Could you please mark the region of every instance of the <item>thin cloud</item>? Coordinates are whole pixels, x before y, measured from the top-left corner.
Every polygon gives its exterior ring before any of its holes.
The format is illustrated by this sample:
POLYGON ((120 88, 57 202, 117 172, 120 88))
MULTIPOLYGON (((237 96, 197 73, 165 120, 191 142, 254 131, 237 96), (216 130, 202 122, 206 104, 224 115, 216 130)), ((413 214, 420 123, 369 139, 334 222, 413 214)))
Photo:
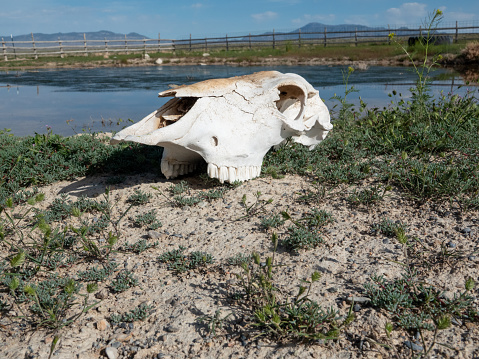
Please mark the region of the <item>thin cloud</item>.
POLYGON ((194 3, 196 4, 192 4, 190 7, 194 9, 199 9, 205 6, 203 5, 205 4, 199 3, 194 3))
POLYGON ((386 12, 386 18, 389 23, 400 24, 409 24, 414 23, 420 21, 425 18, 428 14, 427 9, 427 5, 422 3, 413 2, 411 3, 403 3, 400 7, 396 8, 389 8, 386 12))
POLYGON ((278 17, 278 15, 276 12, 270 11, 266 11, 266 12, 254 14, 251 15, 252 18, 257 21, 266 21, 274 19, 278 17))

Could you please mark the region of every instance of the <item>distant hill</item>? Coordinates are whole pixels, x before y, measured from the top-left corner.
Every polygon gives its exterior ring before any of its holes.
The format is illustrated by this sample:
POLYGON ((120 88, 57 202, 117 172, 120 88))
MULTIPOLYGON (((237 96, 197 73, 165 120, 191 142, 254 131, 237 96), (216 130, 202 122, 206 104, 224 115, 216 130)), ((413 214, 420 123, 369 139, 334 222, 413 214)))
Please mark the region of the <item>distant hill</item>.
MULTIPOLYGON (((333 32, 350 32, 352 37, 356 29, 359 31, 371 31, 368 36, 385 36, 387 28, 383 27, 371 27, 363 25, 351 24, 329 25, 313 22, 290 32, 275 32, 275 39, 280 40, 293 40, 298 38, 298 32, 301 31, 301 37, 305 39, 310 38, 318 38, 318 33, 323 34, 326 28, 328 38, 347 36, 349 34, 336 34, 333 32), (309 34, 314 33, 316 34, 309 34)), ((407 27, 402 27, 396 30, 396 35, 402 36, 411 34, 407 27)), ((266 38, 258 37, 254 38, 258 41, 265 40, 272 38, 264 36, 266 38)), ((267 32, 260 35, 271 35, 273 32, 267 32)))
MULTIPOLYGON (((101 30, 103 31, 91 32, 76 32, 47 34, 41 33, 33 33, 35 41, 56 41, 60 38, 62 41, 77 40, 83 40, 85 35, 87 40, 121 40, 125 38, 125 34, 116 33, 109 31, 101 30)), ((31 33, 24 35, 17 35, 13 36, 14 41, 31 41, 32 39, 31 33)), ((149 37, 133 32, 126 35, 127 39, 147 39, 149 37)), ((5 35, 7 36, 2 36, 6 41, 11 39, 10 35, 5 35)))

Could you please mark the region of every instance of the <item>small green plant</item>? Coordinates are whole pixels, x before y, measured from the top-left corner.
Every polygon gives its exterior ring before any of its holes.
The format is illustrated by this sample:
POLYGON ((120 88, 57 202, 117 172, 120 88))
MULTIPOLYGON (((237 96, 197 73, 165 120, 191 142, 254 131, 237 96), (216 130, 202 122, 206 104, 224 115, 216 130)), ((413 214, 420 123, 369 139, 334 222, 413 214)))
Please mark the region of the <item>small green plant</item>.
POLYGON ((159 245, 158 241, 151 243, 147 242, 147 240, 143 239, 141 239, 136 242, 131 244, 126 244, 123 249, 124 251, 131 252, 138 254, 139 254, 151 248, 153 248, 159 245))
POLYGON ((180 195, 184 193, 189 193, 190 189, 190 188, 187 182, 185 181, 180 181, 179 183, 175 185, 171 185, 168 189, 168 190, 172 195, 177 196, 175 195, 180 195))
POLYGON ((158 221, 157 216, 156 210, 153 209, 143 214, 138 215, 135 217, 133 222, 135 226, 140 227, 146 227, 151 230, 155 230, 161 227, 162 226, 161 222, 158 221))
POLYGON ((407 229, 407 225, 399 221, 394 221, 385 217, 380 223, 376 223, 371 226, 371 231, 376 234, 379 233, 391 238, 395 237, 399 234, 400 235, 405 233, 407 229))
POLYGON ((57 330, 72 323, 98 303, 88 304, 89 295, 97 290, 96 283, 91 283, 87 285, 87 293, 83 294, 79 293, 82 286, 70 278, 61 278, 57 276, 51 276, 50 279, 34 284, 25 284, 22 289, 26 295, 25 299, 29 300, 32 304, 29 309, 34 316, 33 318, 37 325, 57 330), (74 306, 80 306, 79 312, 72 317, 68 316, 74 306), (83 297, 82 301, 78 302, 78 297, 83 297))
POLYGON ((119 315, 114 314, 110 316, 110 322, 117 324, 124 322, 129 322, 142 321, 149 317, 153 311, 153 306, 143 303, 126 313, 122 314, 117 314, 119 315))
POLYGON ((283 245, 294 251, 313 249, 325 241, 320 234, 321 229, 328 224, 334 221, 333 216, 329 213, 323 210, 319 210, 315 208, 312 208, 309 213, 298 220, 294 220, 287 212, 282 212, 283 220, 290 220, 294 225, 287 228, 288 231, 285 239, 282 240, 283 245))
POLYGON ((276 228, 284 224, 285 223, 285 219, 280 215, 276 214, 271 216, 262 218, 260 223, 262 227, 266 228, 264 229, 276 228))
POLYGON ((274 275, 278 267, 275 263, 275 255, 278 244, 277 234, 272 234, 273 254, 262 262, 260 256, 256 253, 252 253, 253 261, 249 263, 241 263, 242 272, 236 275, 242 292, 234 296, 244 302, 251 311, 253 325, 259 332, 255 337, 264 336, 283 341, 308 341, 337 339, 341 330, 349 324, 354 318, 351 307, 346 317, 341 317, 338 312, 331 309, 324 310, 319 304, 309 298, 312 286, 320 277, 319 272, 314 272, 309 279, 303 281, 307 286, 301 285, 296 296, 290 299, 283 299, 274 279, 274 275))
POLYGON ((238 266, 240 267, 244 265, 242 264, 246 264, 248 265, 253 259, 252 255, 250 254, 239 253, 234 256, 227 259, 227 264, 233 266, 238 266))
POLYGON ((128 197, 128 202, 136 206, 143 205, 149 203, 151 199, 152 195, 143 191, 139 189, 136 189, 133 194, 128 197))
POLYGON ((265 211, 265 207, 273 202, 273 199, 271 198, 267 200, 261 198, 262 194, 259 190, 254 195, 254 201, 249 204, 247 200, 247 196, 245 193, 242 197, 241 201, 241 205, 245 211, 245 215, 237 219, 238 220, 249 218, 265 211))
MULTIPOLYGON (((436 261, 438 257, 447 260, 456 253, 447 250, 440 255, 432 254, 431 250, 417 239, 411 240, 406 234, 406 226, 401 223, 396 223, 384 219, 379 229, 384 235, 394 236, 402 246, 405 258, 403 263, 399 262, 404 271, 398 279, 388 280, 382 275, 371 275, 371 282, 364 284, 364 288, 373 306, 387 311, 394 323, 403 329, 415 333, 419 337, 424 349, 423 356, 428 357, 436 342, 438 331, 449 328, 453 319, 465 321, 479 321, 479 313, 477 307, 474 303, 475 299, 471 295, 476 282, 471 278, 466 279, 464 292, 447 297, 435 286, 424 283, 420 278, 421 270, 426 266, 428 270, 436 261), (425 331, 433 331, 433 338, 427 343, 425 331), (430 256, 437 258, 431 262, 430 256)), ((389 339, 393 328, 392 324, 386 332, 389 339)))
POLYGON ((118 269, 118 264, 114 262, 109 262, 100 267, 93 267, 85 271, 81 271, 77 273, 78 280, 89 282, 101 282, 105 281, 109 277, 118 269))
MULTIPOLYGON (((343 83, 345 87, 344 96, 341 96, 336 94, 330 99, 339 101, 340 105, 338 116, 341 120, 349 121, 354 119, 354 113, 352 112, 353 104, 347 101, 347 96, 353 92, 357 92, 359 91, 353 87, 355 86, 349 86, 349 79, 351 75, 354 71, 353 67, 349 66, 347 72, 342 70, 343 83)), ((333 105, 333 110, 334 110, 337 105, 333 105)))
POLYGON ((185 248, 181 246, 176 250, 170 251, 164 253, 157 258, 160 263, 166 263, 168 269, 175 272, 179 274, 187 272, 198 268, 205 267, 210 264, 214 263, 215 259, 212 255, 204 252, 197 252, 199 251, 192 252, 188 255, 184 255, 185 248))
POLYGON ((371 282, 364 285, 366 293, 371 300, 371 304, 375 307, 386 310, 391 316, 395 324, 404 329, 418 333, 424 349, 425 347, 424 357, 427 357, 436 343, 438 331, 446 329, 450 327, 452 319, 470 321, 479 321, 479 315, 473 298, 470 294, 475 285, 473 278, 467 278, 464 292, 451 298, 447 298, 435 287, 423 284, 417 277, 417 271, 407 268, 399 279, 388 280, 382 276, 371 276, 371 282), (425 331, 433 331, 433 337, 429 343, 426 342, 425 331))
POLYGON ((366 188, 362 190, 354 190, 352 194, 347 197, 346 200, 353 205, 357 206, 362 205, 369 207, 373 205, 377 204, 383 200, 385 195, 387 191, 392 188, 389 186, 385 186, 383 189, 381 185, 371 186, 370 188, 366 188))
MULTIPOLYGON (((414 69, 417 76, 416 86, 411 89, 414 104, 416 112, 420 112, 429 118, 428 110, 428 106, 427 102, 431 99, 431 95, 429 93, 431 80, 430 75, 432 69, 443 56, 439 54, 432 57, 432 62, 429 56, 429 50, 433 43, 433 37, 435 30, 443 18, 443 12, 437 8, 429 17, 425 23, 425 36, 421 36, 419 39, 419 45, 424 47, 425 54, 422 62, 417 66, 413 55, 400 42, 396 42, 401 48, 407 56, 414 69)), ((395 41, 395 34, 392 33, 388 36, 395 41)))
POLYGON ((218 189, 210 189, 209 191, 202 193, 200 193, 201 197, 208 201, 209 201, 222 198, 224 197, 224 193, 226 192, 226 188, 220 188, 218 189))
POLYGON ((219 309, 217 310, 216 310, 214 315, 207 315, 196 318, 197 322, 205 325, 207 329, 208 335, 212 337, 216 337, 216 331, 217 329, 221 329, 223 327, 224 323, 233 313, 229 313, 229 314, 223 317, 221 317, 221 310, 219 309))
POLYGON ((286 247, 296 252, 300 250, 305 250, 312 249, 324 243, 324 239, 316 232, 315 232, 303 227, 297 227, 293 226, 288 228, 288 233, 286 237, 282 242, 286 247))
POLYGON ((131 271, 127 270, 124 270, 119 273, 118 274, 116 278, 112 281, 110 286, 114 292, 123 292, 133 287, 138 285, 138 280, 131 271))

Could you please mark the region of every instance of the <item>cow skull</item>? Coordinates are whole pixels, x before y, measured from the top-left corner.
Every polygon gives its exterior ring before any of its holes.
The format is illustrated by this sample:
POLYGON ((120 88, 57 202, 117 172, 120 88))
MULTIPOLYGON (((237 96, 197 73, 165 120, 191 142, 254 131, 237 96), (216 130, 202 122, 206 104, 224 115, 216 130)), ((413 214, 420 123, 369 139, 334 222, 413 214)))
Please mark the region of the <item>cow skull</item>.
POLYGON ((166 104, 137 123, 118 132, 111 140, 112 144, 124 141, 128 141, 165 147, 160 168, 167 179, 192 172, 203 159, 208 163, 207 172, 210 177, 219 179, 220 183, 249 180, 260 175, 263 157, 272 146, 278 145, 288 138, 307 146, 312 149, 325 138, 328 132, 332 127, 328 110, 320 98, 317 91, 301 76, 294 74, 284 74, 274 71, 266 71, 239 77, 207 80, 190 85, 181 86, 159 93, 159 97, 173 97, 166 104))

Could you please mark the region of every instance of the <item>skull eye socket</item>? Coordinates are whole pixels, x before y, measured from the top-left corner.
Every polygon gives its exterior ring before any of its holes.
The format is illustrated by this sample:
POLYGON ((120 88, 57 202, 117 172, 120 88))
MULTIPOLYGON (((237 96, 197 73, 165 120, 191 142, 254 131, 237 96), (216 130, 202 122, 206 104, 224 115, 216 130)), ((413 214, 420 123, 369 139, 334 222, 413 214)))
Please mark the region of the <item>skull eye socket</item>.
POLYGON ((162 112, 155 115, 159 118, 158 128, 166 127, 172 124, 181 119, 194 105, 199 98, 193 97, 185 97, 183 98, 174 98, 169 101, 165 104, 162 112))
POLYGON ((280 99, 276 101, 276 106, 279 111, 285 115, 288 119, 293 121, 297 118, 300 113, 302 109, 301 103, 301 99, 304 99, 304 93, 302 89, 297 86, 291 85, 286 85, 278 87, 280 99))

